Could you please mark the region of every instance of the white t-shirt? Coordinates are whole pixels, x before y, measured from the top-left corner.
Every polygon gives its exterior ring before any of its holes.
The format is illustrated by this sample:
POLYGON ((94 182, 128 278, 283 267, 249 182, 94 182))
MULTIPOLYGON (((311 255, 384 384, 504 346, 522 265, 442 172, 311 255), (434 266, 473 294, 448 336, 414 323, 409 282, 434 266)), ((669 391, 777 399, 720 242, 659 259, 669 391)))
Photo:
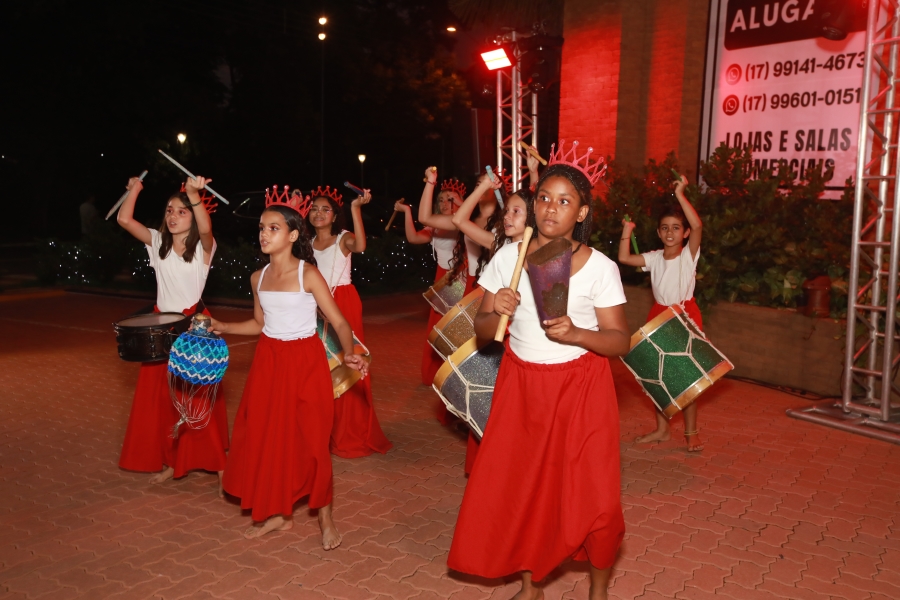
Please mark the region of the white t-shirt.
POLYGON ((699 247, 695 256, 691 256, 689 245, 685 245, 679 257, 667 261, 663 256, 663 250, 657 250, 642 254, 646 265, 641 270, 651 272, 651 282, 653 295, 656 302, 661 305, 668 306, 679 304, 692 298, 694 293, 696 268, 700 254, 699 247))
POLYGON ((434 257, 441 268, 449 270, 456 244, 458 232, 432 228, 430 227, 423 228, 431 233, 431 244, 433 248, 434 257))
MULTIPOLYGON (((567 309, 567 313, 576 327, 599 331, 595 308, 604 308, 624 304, 626 300, 617 265, 597 250, 591 249, 591 255, 585 265, 570 280, 567 309)), ((556 342, 549 339, 541 325, 527 272, 523 270, 518 289, 521 296, 521 301, 510 321, 510 348, 522 359, 534 363, 553 364, 571 361, 588 352, 584 348, 556 342)), ((520 243, 510 243, 500 248, 486 267, 478 282, 487 292, 495 293, 505 287, 509 287, 519 250, 520 243)))
MULTIPOLYGON (((151 245, 144 245, 148 252, 151 266, 155 271, 157 283, 157 306, 161 312, 180 312, 196 304, 200 300, 209 272, 209 265, 205 264, 205 260, 202 244, 198 242, 192 261, 187 263, 171 249, 165 260, 159 258, 159 249, 161 245, 161 234, 156 230, 150 229, 151 245)), ((210 264, 217 246, 214 240, 210 258, 210 264)))

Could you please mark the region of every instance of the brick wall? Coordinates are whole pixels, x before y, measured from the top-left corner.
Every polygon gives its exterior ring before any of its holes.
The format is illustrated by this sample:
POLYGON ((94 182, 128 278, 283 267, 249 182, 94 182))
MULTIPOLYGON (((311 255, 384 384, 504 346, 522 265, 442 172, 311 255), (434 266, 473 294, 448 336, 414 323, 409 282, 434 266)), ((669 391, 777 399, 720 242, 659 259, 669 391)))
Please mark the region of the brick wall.
POLYGON ((690 175, 694 175, 699 144, 703 71, 709 0, 565 0, 560 113, 560 138, 585 140, 624 163, 639 166, 651 158, 659 160, 674 150, 690 175))

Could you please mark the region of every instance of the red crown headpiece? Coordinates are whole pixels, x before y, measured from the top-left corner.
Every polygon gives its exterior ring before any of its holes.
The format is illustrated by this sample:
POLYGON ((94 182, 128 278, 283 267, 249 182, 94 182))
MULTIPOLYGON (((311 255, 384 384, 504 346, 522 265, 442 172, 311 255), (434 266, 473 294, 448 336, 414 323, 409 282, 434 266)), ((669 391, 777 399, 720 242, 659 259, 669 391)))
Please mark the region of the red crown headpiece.
POLYGON ((342 198, 342 194, 336 189, 332 189, 326 185, 324 189, 320 186, 311 191, 310 197, 314 199, 321 197, 326 197, 333 200, 341 207, 343 207, 342 198))
MULTIPOLYGON (((214 196, 208 193, 205 189, 201 189, 199 192, 201 202, 209 215, 215 212, 218 205, 218 202, 214 200, 214 196)), ((180 192, 187 193, 184 181, 181 185, 180 192)))
POLYGON ((508 175, 502 167, 498 167, 494 172, 501 180, 508 195, 512 194, 513 190, 513 186, 512 175, 510 172, 508 175))
POLYGON ((577 153, 578 141, 573 141, 570 150, 564 152, 563 147, 566 140, 560 140, 559 145, 559 151, 556 150, 556 144, 551 145, 551 152, 548 162, 548 166, 559 163, 571 166, 579 170, 587 177, 590 182, 592 187, 606 174, 607 166, 605 159, 599 156, 595 162, 592 162, 588 159, 593 151, 593 147, 588 147, 587 152, 579 157, 577 153))
POLYGON ((279 194, 277 184, 270 189, 266 187, 266 208, 273 206, 284 206, 294 210, 300 214, 305 219, 311 207, 311 201, 309 196, 304 197, 299 190, 294 190, 292 194, 289 194, 289 186, 283 186, 283 192, 279 194))
POLYGON ((441 185, 441 191, 449 191, 458 194, 460 199, 464 199, 466 196, 466 187, 464 183, 455 178, 453 179, 448 179, 443 181, 441 185))

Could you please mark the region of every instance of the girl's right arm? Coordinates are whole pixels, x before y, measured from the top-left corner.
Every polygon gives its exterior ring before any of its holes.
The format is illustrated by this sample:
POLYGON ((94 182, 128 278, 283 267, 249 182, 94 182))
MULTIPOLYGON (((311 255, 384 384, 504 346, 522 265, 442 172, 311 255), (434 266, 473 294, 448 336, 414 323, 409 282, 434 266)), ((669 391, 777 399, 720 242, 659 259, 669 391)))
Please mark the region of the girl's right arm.
POLYGON ((437 179, 437 172, 435 167, 429 167, 425 172, 425 176, 426 182, 420 202, 418 210, 418 219, 420 223, 438 229, 454 231, 458 228, 453 224, 451 217, 444 215, 437 215, 433 214, 433 194, 437 179))
POLYGON ((411 212, 411 207, 398 200, 394 207, 395 211, 400 211, 404 213, 404 222, 405 234, 408 242, 415 245, 429 243, 433 239, 429 230, 416 231, 411 212))
POLYGON ((623 220, 623 230, 621 236, 618 252, 618 260, 620 264, 637 267, 642 267, 646 266, 646 262, 642 254, 632 255, 631 250, 630 240, 632 233, 636 226, 633 222, 623 220))
POLYGON ((486 343, 494 339, 501 315, 513 316, 521 297, 518 292, 514 292, 509 288, 501 288, 496 294, 485 291, 481 306, 475 318, 474 327, 478 344, 486 343))
POLYGON ((214 333, 219 334, 229 333, 239 335, 259 335, 264 325, 264 314, 260 305, 257 291, 261 270, 251 274, 251 282, 254 304, 254 318, 241 322, 227 323, 218 321, 212 317, 212 329, 214 333))
POLYGON ((481 197, 492 187, 499 189, 500 183, 494 184, 490 178, 484 177, 459 208, 456 213, 452 218, 452 222, 457 228, 474 241, 481 246, 488 249, 492 248, 494 241, 494 233, 486 230, 471 221, 471 216, 481 197))
POLYGON ((152 244, 152 237, 149 229, 145 226, 133 218, 133 213, 137 198, 143 187, 142 181, 137 177, 130 178, 126 188, 129 192, 117 215, 117 223, 134 237, 143 243, 148 246, 152 244))
POLYGON ((692 258, 696 258, 700 246, 702 235, 702 221, 694 208, 684 194, 684 190, 688 183, 687 178, 682 175, 680 180, 676 182, 675 193, 677 199, 684 213, 691 231, 688 240, 688 244, 692 258))

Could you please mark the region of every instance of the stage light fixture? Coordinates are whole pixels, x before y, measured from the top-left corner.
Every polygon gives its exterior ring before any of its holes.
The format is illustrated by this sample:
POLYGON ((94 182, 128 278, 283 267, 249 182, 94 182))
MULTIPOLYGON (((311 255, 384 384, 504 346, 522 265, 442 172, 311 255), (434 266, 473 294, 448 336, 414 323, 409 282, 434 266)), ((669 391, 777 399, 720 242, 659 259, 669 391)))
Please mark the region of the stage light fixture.
POLYGON ((512 66, 512 63, 504 48, 500 48, 487 52, 481 53, 481 56, 487 67, 490 71, 512 66))

